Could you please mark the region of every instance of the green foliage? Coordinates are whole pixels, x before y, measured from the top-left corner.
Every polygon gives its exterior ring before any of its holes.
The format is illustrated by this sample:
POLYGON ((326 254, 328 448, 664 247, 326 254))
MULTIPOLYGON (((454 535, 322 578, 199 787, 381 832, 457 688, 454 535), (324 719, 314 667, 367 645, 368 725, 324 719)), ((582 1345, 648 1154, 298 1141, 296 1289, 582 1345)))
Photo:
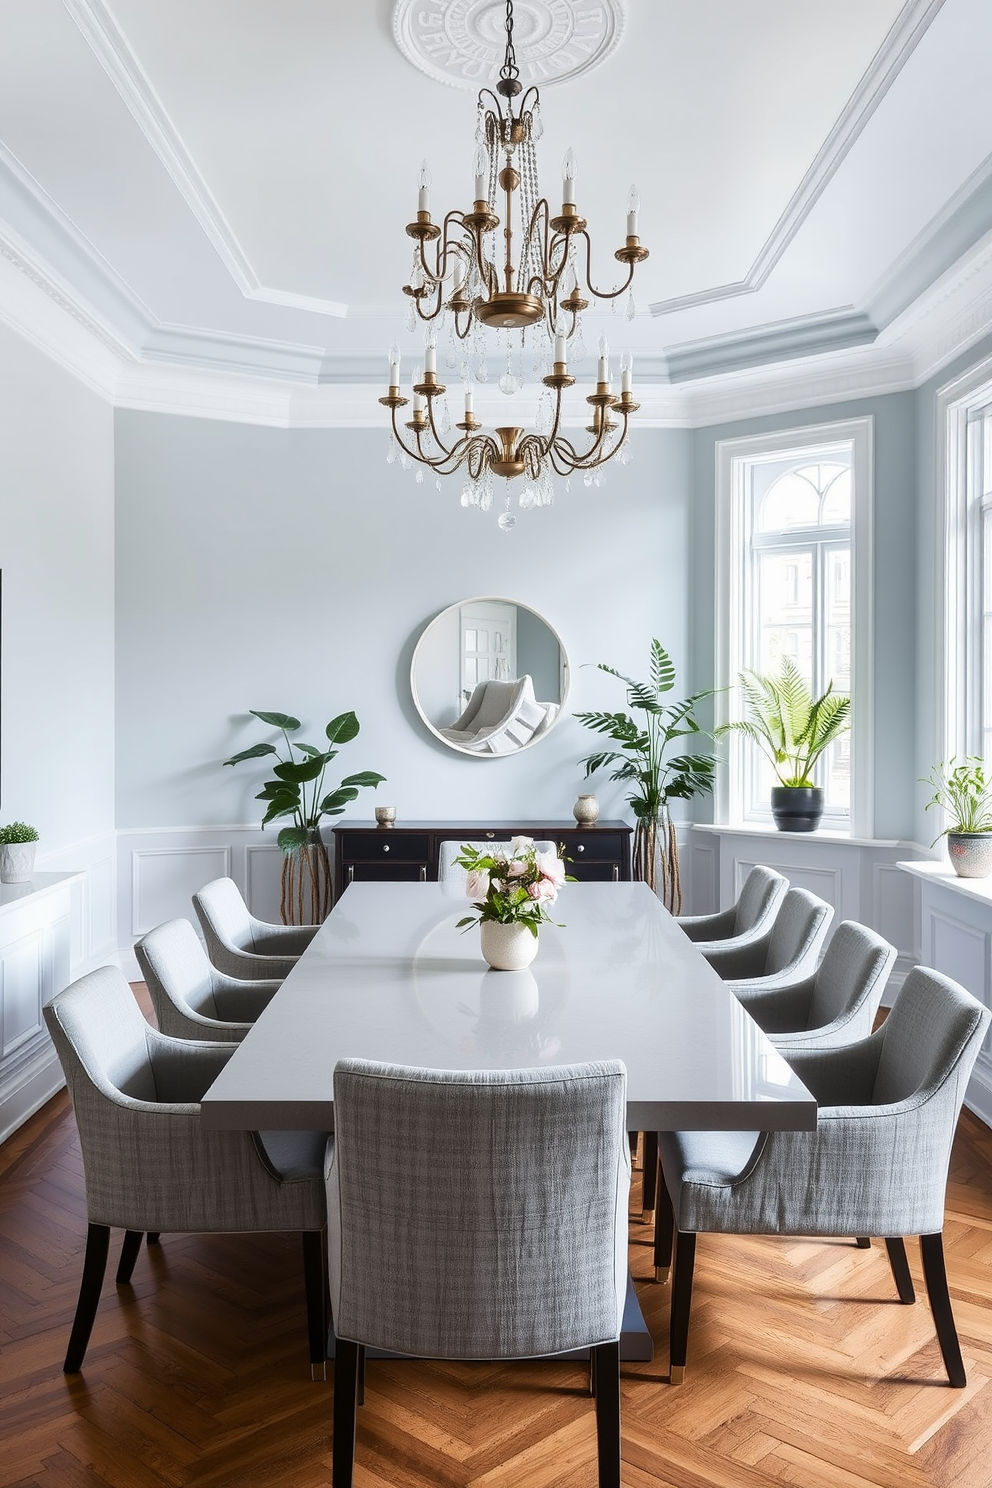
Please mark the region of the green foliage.
MULTIPOLYGON (((279 762, 272 767, 273 779, 267 781, 255 798, 267 804, 262 826, 276 819, 291 817, 294 825, 281 828, 277 841, 283 852, 293 852, 307 843, 317 830, 322 816, 342 814, 349 803, 357 798, 359 789, 374 786, 384 781, 385 777, 373 771, 362 771, 347 777, 332 791, 323 795, 325 769, 339 752, 336 747, 324 748, 289 738, 303 726, 295 717, 280 712, 249 710, 258 720, 282 732, 286 754, 284 758, 275 744, 268 742, 259 743, 234 755, 223 764, 232 765, 274 754, 279 762)), ((344 744, 354 739, 360 731, 359 721, 353 710, 339 715, 326 726, 325 733, 330 745, 344 744)))
POLYGON ((484 921, 494 921, 504 924, 523 923, 536 938, 540 923, 553 923, 546 907, 555 902, 560 886, 575 879, 565 873, 564 849, 559 845, 556 854, 538 852, 532 838, 518 835, 509 844, 481 850, 464 843, 455 861, 467 871, 466 891, 476 913, 458 920, 456 928, 465 928, 484 921))
POLYGON ((12 845, 39 841, 39 833, 35 828, 21 821, 15 821, 6 826, 0 827, 0 845, 12 845))
POLYGON ((992 780, 987 776, 983 760, 979 757, 969 756, 959 765, 955 756, 949 761, 934 766, 927 777, 920 780, 936 792, 926 804, 926 809, 940 806, 949 816, 949 825, 934 839, 934 843, 948 833, 981 833, 992 832, 992 780))
POLYGON ((791 658, 785 658, 777 675, 768 676, 748 671, 742 672, 739 679, 746 713, 746 719, 724 725, 716 730, 717 736, 732 730, 752 740, 770 762, 781 786, 814 786, 813 772, 817 761, 830 744, 849 729, 851 704, 849 696, 833 692, 832 681, 820 698, 813 699, 808 685, 791 658))
POLYGON ((712 693, 701 691, 680 702, 667 704, 661 699, 674 688, 676 673, 670 657, 657 639, 651 640, 650 683, 629 678, 603 662, 598 668, 626 683, 628 707, 645 714, 643 724, 626 712, 587 712, 574 715, 587 727, 606 736, 621 748, 600 750, 583 759, 586 777, 612 765, 610 780, 631 782, 631 790, 626 799, 637 819, 657 819, 670 799, 686 799, 712 791, 716 757, 707 753, 683 753, 666 760, 665 752, 675 740, 702 733, 692 711, 698 702, 712 693))

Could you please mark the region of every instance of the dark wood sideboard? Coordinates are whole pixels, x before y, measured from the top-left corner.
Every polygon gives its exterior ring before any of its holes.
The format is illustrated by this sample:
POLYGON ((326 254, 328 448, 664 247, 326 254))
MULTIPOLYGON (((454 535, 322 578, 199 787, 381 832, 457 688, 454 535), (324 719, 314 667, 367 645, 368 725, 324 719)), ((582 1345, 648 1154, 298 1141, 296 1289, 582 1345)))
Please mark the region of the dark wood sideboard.
POLYGON ((440 844, 444 840, 505 842, 520 834, 565 845, 568 872, 581 881, 630 881, 632 827, 620 820, 599 821, 592 826, 563 821, 482 822, 446 821, 399 822, 388 828, 372 822, 343 820, 334 827, 334 893, 335 901, 351 881, 437 881, 440 844))

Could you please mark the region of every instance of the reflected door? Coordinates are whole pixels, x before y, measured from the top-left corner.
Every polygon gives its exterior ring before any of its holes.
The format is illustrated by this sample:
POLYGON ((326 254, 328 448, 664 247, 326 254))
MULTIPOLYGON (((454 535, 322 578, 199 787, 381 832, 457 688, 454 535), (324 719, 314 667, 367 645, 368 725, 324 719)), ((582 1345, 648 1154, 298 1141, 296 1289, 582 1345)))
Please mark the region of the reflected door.
POLYGON ((463 709, 478 683, 492 680, 506 681, 516 678, 516 606, 496 601, 472 605, 462 605, 460 613, 460 673, 459 712, 463 709))

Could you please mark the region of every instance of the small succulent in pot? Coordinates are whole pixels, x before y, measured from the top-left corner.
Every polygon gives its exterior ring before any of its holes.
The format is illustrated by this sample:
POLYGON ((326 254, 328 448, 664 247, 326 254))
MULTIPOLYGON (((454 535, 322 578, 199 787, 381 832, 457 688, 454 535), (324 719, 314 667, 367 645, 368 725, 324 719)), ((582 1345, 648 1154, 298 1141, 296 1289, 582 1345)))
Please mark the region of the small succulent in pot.
POLYGON ((942 837, 947 837, 949 858, 956 874, 961 877, 982 878, 992 873, 992 780, 981 757, 967 756, 959 763, 956 757, 934 766, 927 777, 922 777, 920 781, 935 790, 925 809, 939 807, 947 814, 948 824, 938 835, 931 847, 942 837))
POLYGON ((23 821, 16 821, 0 828, 0 883, 20 883, 29 881, 32 877, 36 847, 39 837, 38 830, 23 821))

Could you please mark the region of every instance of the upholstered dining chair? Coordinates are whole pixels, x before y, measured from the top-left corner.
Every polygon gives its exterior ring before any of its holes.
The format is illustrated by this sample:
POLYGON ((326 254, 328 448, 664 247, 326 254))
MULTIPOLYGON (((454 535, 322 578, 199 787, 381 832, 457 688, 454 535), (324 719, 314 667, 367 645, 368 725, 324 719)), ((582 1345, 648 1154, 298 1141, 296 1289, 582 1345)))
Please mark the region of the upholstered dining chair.
POLYGON ((699 944, 698 948, 723 979, 733 984, 735 990, 760 983, 765 988, 799 979, 812 973, 834 914, 832 906, 804 889, 789 888, 782 901, 768 937, 743 943, 736 939, 725 942, 699 944))
POLYGON ((704 951, 712 944, 746 946, 767 944, 777 915, 789 886, 789 881, 775 870, 759 865, 751 869, 735 904, 720 912, 699 916, 679 916, 677 922, 686 935, 704 951))
POLYGON ((774 1045, 797 1050, 838 1047, 867 1037, 872 1031, 875 1015, 897 954, 896 949, 873 931, 853 921, 843 921, 834 931, 819 966, 811 973, 787 980, 784 974, 728 984, 774 1045))
POLYGON ((121 971, 107 966, 88 974, 55 996, 43 1010, 66 1079, 78 1128, 84 1168, 88 1228, 80 1292, 63 1368, 65 1374, 80 1371, 100 1298, 112 1227, 125 1231, 116 1279, 119 1286, 129 1284, 144 1233, 152 1245, 163 1232, 302 1232, 311 1366, 323 1378, 326 1344, 325 1201, 322 1164, 327 1134, 312 1132, 257 1133, 209 1131, 201 1128, 199 1100, 238 1045, 171 1039, 154 1030, 143 1017, 121 971))
POLYGON ((522 1359, 590 1348, 595 1396, 600 1488, 618 1488, 620 1477, 619 1341, 627 1279, 627 1208, 630 1170, 625 1131, 626 1070, 620 1061, 515 1070, 447 1071, 402 1067, 351 1059, 338 1062, 334 1077, 335 1133, 327 1166, 329 1283, 336 1344, 332 1476, 333 1488, 351 1488, 358 1400, 362 1399, 366 1347, 438 1359, 522 1359))
MULTIPOLYGON (((464 891, 466 872, 456 861, 465 846, 480 852, 486 851, 495 852, 509 843, 491 840, 467 842, 463 839, 441 840, 439 845, 438 880, 451 886, 452 890, 464 891)), ((557 844, 547 841, 537 841, 534 846, 537 851, 557 855, 557 844)))
POLYGON ((191 923, 177 918, 157 926, 136 943, 133 949, 152 1001, 160 1031, 170 1037, 235 1042, 243 1039, 281 984, 281 978, 245 981, 224 975, 211 965, 191 923))
POLYGON ((868 1038, 841 1048, 784 1053, 820 1105, 814 1132, 672 1132, 659 1134, 664 1197, 655 1232, 656 1276, 666 1280, 675 1246, 671 1325, 671 1377, 674 1384, 684 1379, 696 1235, 703 1233, 884 1238, 900 1302, 916 1300, 902 1237, 920 1235, 924 1275, 945 1368, 952 1386, 963 1388, 966 1378, 948 1293, 942 1242, 946 1178, 952 1142, 968 1080, 992 1014, 949 977, 917 967, 907 977, 884 1024, 868 1038))
POLYGON ((236 884, 229 878, 221 878, 208 883, 191 898, 203 932, 209 957, 215 967, 228 976, 244 980, 286 977, 317 932, 318 926, 281 926, 262 921, 252 916, 236 884))

